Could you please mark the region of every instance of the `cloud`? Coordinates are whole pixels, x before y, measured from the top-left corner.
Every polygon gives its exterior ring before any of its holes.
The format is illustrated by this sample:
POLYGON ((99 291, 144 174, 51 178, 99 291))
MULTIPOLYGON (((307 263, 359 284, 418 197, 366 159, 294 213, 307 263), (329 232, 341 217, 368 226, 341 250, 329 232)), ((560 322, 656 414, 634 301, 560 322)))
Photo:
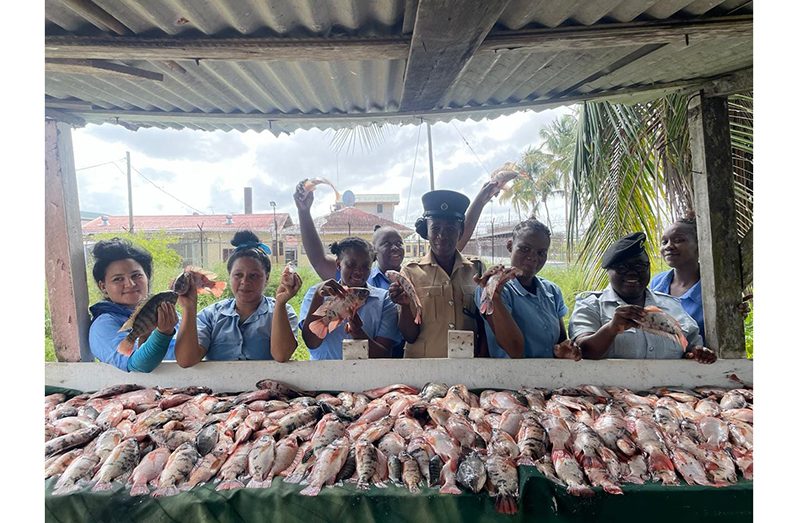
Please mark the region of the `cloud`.
POLYGON ((88 125, 85 130, 86 134, 110 143, 123 143, 133 151, 144 154, 152 158, 214 162, 221 161, 242 155, 248 150, 239 133, 226 133, 222 131, 209 132, 189 130, 167 130, 144 128, 137 131, 130 131, 120 126, 106 125, 88 125))

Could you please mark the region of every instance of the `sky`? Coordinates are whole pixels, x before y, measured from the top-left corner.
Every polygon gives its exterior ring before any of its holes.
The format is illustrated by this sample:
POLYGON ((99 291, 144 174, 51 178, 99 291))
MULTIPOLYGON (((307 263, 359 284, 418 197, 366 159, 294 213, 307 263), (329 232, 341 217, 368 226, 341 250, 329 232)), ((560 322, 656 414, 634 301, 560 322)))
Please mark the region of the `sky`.
MULTIPOLYGON (((324 177, 332 181, 340 193, 350 190, 357 194, 401 194, 394 218, 399 223, 412 224, 422 211, 420 196, 430 188, 426 125, 387 126, 383 128, 384 142, 370 150, 355 149, 336 152, 332 145, 333 132, 311 129, 275 136, 268 132, 213 131, 142 129, 131 131, 120 126, 90 124, 72 131, 73 144, 81 210, 116 215, 128 215, 125 152, 130 151, 134 215, 190 214, 194 212, 214 214, 243 213, 244 187, 253 187, 253 212, 271 212, 270 201, 276 201, 278 212, 289 212, 296 223, 296 211, 292 196, 296 183, 304 178, 324 177)), ((562 107, 539 112, 528 110, 492 119, 440 122, 431 125, 435 188, 460 191, 473 199, 492 171, 507 161, 517 161, 526 149, 541 145, 540 129, 562 115, 575 111, 575 107, 562 107)), ((482 211, 485 224, 493 214, 497 222, 518 218, 509 204, 500 204, 497 197, 482 211)), ((327 214, 334 201, 334 191, 323 185, 318 188, 312 213, 314 217, 327 214)), ((562 221, 563 206, 554 201, 550 205, 553 225, 562 221)))

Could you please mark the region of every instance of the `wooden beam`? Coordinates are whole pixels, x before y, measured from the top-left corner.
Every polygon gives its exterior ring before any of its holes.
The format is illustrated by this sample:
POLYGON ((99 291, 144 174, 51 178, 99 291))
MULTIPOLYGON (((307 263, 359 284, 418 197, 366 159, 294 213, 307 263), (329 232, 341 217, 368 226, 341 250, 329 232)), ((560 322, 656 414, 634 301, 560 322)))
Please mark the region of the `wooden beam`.
POLYGON ((88 293, 78 197, 70 128, 67 124, 46 119, 45 124, 45 246, 46 277, 53 338, 56 356, 59 361, 92 361, 88 343, 88 293))
MULTIPOLYGON (((47 35, 45 39, 45 57, 117 60, 193 60, 268 61, 339 61, 344 57, 348 60, 402 60, 407 58, 413 40, 407 35, 383 38, 342 37, 297 39, 253 37, 178 37, 172 38, 132 36, 119 37, 103 36, 47 35)), ((476 51, 477 54, 522 49, 535 52, 551 52, 621 46, 679 43, 709 39, 753 36, 753 17, 745 15, 706 19, 692 22, 674 21, 640 22, 625 24, 602 24, 581 28, 542 29, 496 33, 486 36, 476 51)))
POLYGON ((740 250, 736 232, 732 224, 736 223, 736 215, 727 98, 710 98, 701 94, 692 99, 688 109, 695 205, 697 223, 705 329, 705 345, 718 351, 721 358, 745 358, 745 341, 743 320, 737 308, 742 297, 740 250))
POLYGON ((45 117, 51 119, 67 123, 75 127, 82 127, 86 125, 86 123, 84 119, 74 114, 56 109, 46 108, 45 109, 45 117))
POLYGON ((163 81, 163 75, 155 72, 139 68, 111 62, 103 60, 87 59, 69 59, 53 58, 45 60, 45 67, 46 71, 66 73, 76 73, 94 75, 101 75, 105 74, 117 76, 141 78, 158 81, 163 81))
POLYGON ((420 0, 404 77, 403 89, 400 104, 400 111, 426 110, 434 108, 453 83, 462 70, 471 59, 508 4, 510 0, 494 0, 471 3, 467 10, 453 0, 420 0))
POLYGON ((725 97, 734 94, 753 91, 753 67, 737 71, 714 80, 702 89, 706 97, 712 97, 716 96, 725 97))
POLYGON ((54 109, 62 109, 73 110, 77 109, 90 110, 92 106, 92 103, 77 99, 61 99, 49 96, 45 96, 45 100, 46 107, 54 109))

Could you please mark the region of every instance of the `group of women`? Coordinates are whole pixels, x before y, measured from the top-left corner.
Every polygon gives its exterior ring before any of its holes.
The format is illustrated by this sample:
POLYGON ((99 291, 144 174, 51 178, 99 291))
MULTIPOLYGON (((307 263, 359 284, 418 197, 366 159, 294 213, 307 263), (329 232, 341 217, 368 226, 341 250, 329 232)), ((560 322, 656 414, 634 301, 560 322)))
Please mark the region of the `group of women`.
POLYGON ((715 352, 703 346, 703 320, 695 220, 683 219, 670 226, 662 237, 661 252, 671 270, 656 276, 649 286, 650 266, 643 233, 629 234, 609 247, 601 260, 611 283, 605 290, 579 294, 566 330, 564 319, 568 311, 559 286, 537 275, 546 263, 551 237, 548 227, 533 218, 517 224, 507 245, 511 267, 497 265, 485 271, 480 261, 466 257, 460 252, 470 236, 485 204, 499 191, 494 181, 485 184, 472 204, 464 194, 445 190, 431 191, 422 196, 424 212, 414 225, 419 235, 429 241, 429 254, 402 267, 405 251, 398 231, 385 227, 375 231, 371 242, 354 236, 331 244, 330 255, 325 254, 310 214, 314 193, 304 191, 300 182, 294 197, 298 210, 303 243, 310 262, 323 281, 306 291, 298 317, 288 301, 298 293, 303 282, 296 272, 284 273, 273 297, 263 296, 271 272, 270 249, 250 231, 238 231, 231 242, 235 248, 227 262, 232 297, 197 311, 197 288, 177 298, 182 317, 173 304, 165 303, 158 309, 156 326, 148 336, 139 339, 130 357, 116 350, 128 332, 119 330, 149 291, 153 258, 144 250, 118 238, 98 242, 94 248, 93 276, 105 299, 91 306, 90 348, 98 359, 126 371, 150 372, 165 358, 187 368, 204 360, 289 360, 297 346, 297 331, 302 336, 312 359, 341 359, 343 339, 367 339, 369 357, 447 357, 448 330, 474 331, 476 356, 500 358, 564 358, 573 360, 611 358, 688 358, 703 363, 715 362, 715 352), (320 304, 352 287, 366 288, 369 294, 352 318, 321 336, 310 328, 320 304), (688 343, 662 336, 641 327, 649 306, 656 306, 678 322, 688 343), (398 271, 411 282, 422 305, 421 323, 417 323, 411 297, 398 282, 391 283, 387 271, 398 271))

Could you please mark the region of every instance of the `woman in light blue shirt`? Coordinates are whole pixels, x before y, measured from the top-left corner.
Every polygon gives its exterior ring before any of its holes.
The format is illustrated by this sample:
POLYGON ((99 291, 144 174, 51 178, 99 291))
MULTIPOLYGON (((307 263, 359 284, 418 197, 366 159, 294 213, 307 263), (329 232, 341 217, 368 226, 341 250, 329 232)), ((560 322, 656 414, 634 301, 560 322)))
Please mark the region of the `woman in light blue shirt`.
POLYGON ((653 276, 650 286, 651 290, 667 294, 677 299, 681 304, 683 308, 698 324, 700 336, 704 337, 704 320, 698 251, 698 247, 696 223, 694 215, 689 215, 671 224, 663 233, 660 245, 660 251, 666 263, 671 269, 653 276))
POLYGON ((283 362, 290 358, 297 346, 295 334, 297 319, 295 312, 288 302, 301 289, 302 281, 298 274, 292 273, 282 279, 273 299, 262 295, 271 272, 270 250, 253 232, 244 230, 237 232, 231 242, 236 248, 228 260, 227 266, 230 277, 230 288, 234 297, 214 303, 196 314, 197 298, 196 289, 191 289, 188 296, 190 304, 184 308, 184 317, 177 334, 175 353, 178 364, 183 367, 193 366, 204 358, 211 360, 275 360, 283 362))
POLYGON ((488 315, 482 307, 483 317, 486 321, 486 332, 490 356, 496 358, 556 358, 581 359, 580 350, 567 339, 563 318, 568 311, 559 286, 536 275, 546 263, 550 241, 550 230, 542 223, 532 218, 518 224, 514 229, 512 239, 507 241, 507 248, 511 255, 511 267, 494 266, 478 279, 479 286, 475 294, 475 303, 480 307, 485 286, 492 275, 501 274, 498 284, 491 300, 493 311, 488 315))
POLYGON ((374 251, 370 243, 358 237, 349 237, 332 244, 330 250, 336 257, 336 264, 341 276, 340 281, 330 279, 310 288, 304 298, 300 312, 302 335, 310 353, 311 360, 342 359, 342 347, 344 339, 368 340, 370 358, 390 357, 392 349, 402 338, 398 328, 398 309, 388 296, 388 291, 373 286, 367 283, 374 258, 374 251), (323 318, 314 314, 327 297, 340 295, 344 290, 344 286, 366 288, 370 291, 365 302, 357 311, 352 319, 338 326, 322 338, 313 333, 309 326, 312 322, 323 318))
POLYGON ((158 310, 156 326, 148 336, 140 338, 134 345, 134 352, 128 357, 116 349, 130 331, 120 329, 134 311, 138 303, 149 295, 149 284, 152 274, 152 256, 148 252, 126 240, 114 238, 97 242, 92 251, 95 262, 91 273, 105 299, 91 306, 92 321, 89 331, 89 344, 92 354, 101 361, 115 366, 124 371, 150 372, 156 368, 164 358, 175 360, 173 338, 178 318, 174 304, 164 302, 158 310))

